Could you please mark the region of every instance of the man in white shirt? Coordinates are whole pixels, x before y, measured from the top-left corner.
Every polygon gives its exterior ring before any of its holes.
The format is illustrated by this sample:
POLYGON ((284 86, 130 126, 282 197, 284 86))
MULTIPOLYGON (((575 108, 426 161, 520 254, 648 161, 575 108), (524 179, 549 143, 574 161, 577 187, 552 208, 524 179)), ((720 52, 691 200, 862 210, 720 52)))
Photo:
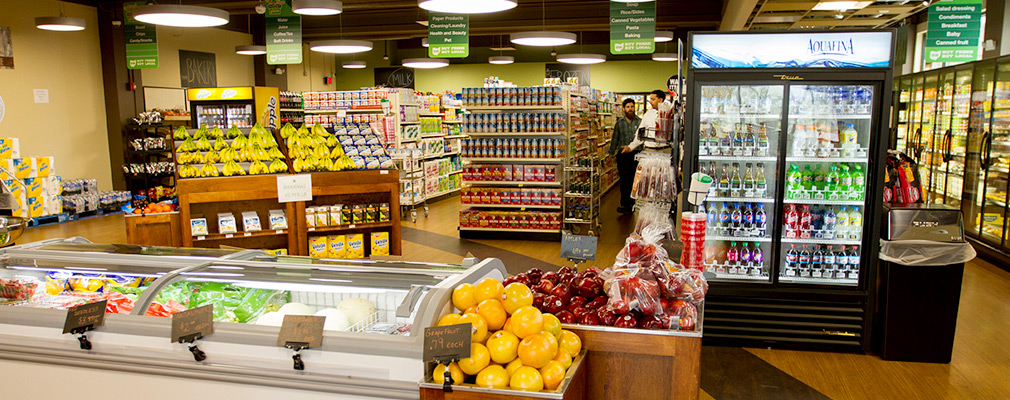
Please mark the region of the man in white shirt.
MULTIPOLYGON (((648 101, 650 105, 650 109, 643 116, 640 128, 648 128, 657 129, 657 121, 661 107, 664 111, 671 107, 668 103, 665 103, 666 93, 661 90, 655 90, 649 94, 648 101)), ((636 138, 628 146, 627 152, 636 151, 644 142, 636 134, 636 138)))

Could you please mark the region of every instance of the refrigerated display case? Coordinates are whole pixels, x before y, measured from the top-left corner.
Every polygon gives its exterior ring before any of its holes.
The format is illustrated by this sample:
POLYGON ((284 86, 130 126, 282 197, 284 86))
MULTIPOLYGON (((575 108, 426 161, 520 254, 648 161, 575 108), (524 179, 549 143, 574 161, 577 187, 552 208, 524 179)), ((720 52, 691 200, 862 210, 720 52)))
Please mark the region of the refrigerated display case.
MULTIPOLYGON (((22 377, 35 381, 46 376, 60 376, 61 385, 5 385, 5 394, 52 398, 66 394, 67 387, 93 382, 115 386, 117 392, 152 392, 150 388, 179 385, 207 396, 223 394, 262 397, 278 392, 305 398, 402 398, 418 398, 417 383, 423 379, 422 346, 423 330, 451 309, 451 291, 457 284, 507 276, 503 265, 498 259, 464 260, 463 265, 325 259, 268 255, 261 251, 237 251, 94 244, 82 239, 57 239, 0 250, 0 278, 4 288, 0 311, 0 367, 6 378, 22 377), (292 350, 278 343, 279 326, 285 314, 326 316, 322 347, 300 351, 305 370, 295 370, 292 350), (171 318, 158 318, 213 303, 214 332, 194 342, 206 355, 206 361, 196 362, 186 344, 170 342, 171 318), (99 300, 107 300, 105 325, 87 333, 92 350, 81 350, 75 336, 61 334, 67 307, 99 300)), ((178 398, 176 391, 153 391, 148 398, 178 398)))
MULTIPOLYGON (((866 350, 879 235, 876 218, 881 202, 885 154, 890 138, 885 105, 891 105, 890 49, 894 33, 890 31, 830 32, 792 33, 695 33, 691 35, 692 60, 688 75, 690 99, 688 141, 685 145, 684 176, 700 171, 712 175, 716 183, 704 205, 709 227, 706 237, 706 269, 714 274, 706 319, 706 340, 714 342, 866 350)), ((934 109, 934 105, 910 106, 906 118, 915 129, 931 133, 933 116, 915 116, 915 112, 934 109)), ((935 96, 936 81, 922 82, 908 90, 910 98, 935 96), (933 86, 929 95, 923 86, 933 86)), ((922 138, 929 147, 932 136, 922 138)))
POLYGON ((279 128, 279 114, 280 108, 278 88, 266 87, 227 87, 225 88, 196 88, 187 90, 187 96, 190 103, 193 127, 198 128, 206 124, 208 129, 217 127, 225 131, 231 127, 250 128, 258 123, 269 129, 279 128))

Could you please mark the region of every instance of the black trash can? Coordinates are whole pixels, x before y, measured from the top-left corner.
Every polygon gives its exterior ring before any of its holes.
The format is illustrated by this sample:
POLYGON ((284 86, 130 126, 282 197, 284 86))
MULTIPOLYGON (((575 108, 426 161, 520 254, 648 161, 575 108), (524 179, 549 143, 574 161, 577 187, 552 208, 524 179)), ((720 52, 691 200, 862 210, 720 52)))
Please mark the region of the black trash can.
POLYGON ((885 221, 878 273, 873 348, 884 360, 942 363, 950 363, 955 332, 964 264, 975 256, 974 248, 963 240, 963 226, 961 211, 944 205, 911 204, 907 205, 889 205, 885 207, 885 221))

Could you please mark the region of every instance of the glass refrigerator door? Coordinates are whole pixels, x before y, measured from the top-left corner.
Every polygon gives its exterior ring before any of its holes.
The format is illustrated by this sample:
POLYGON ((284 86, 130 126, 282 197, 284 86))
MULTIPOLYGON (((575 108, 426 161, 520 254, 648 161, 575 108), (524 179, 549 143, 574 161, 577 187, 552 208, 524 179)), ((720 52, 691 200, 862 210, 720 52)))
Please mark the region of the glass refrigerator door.
POLYGON ((778 154, 783 107, 784 86, 779 85, 714 85, 702 86, 700 113, 699 170, 715 179, 704 207, 708 215, 708 231, 706 237, 706 269, 716 274, 716 280, 731 280, 770 281, 768 257, 771 253, 771 227, 774 223, 775 195, 778 184, 775 179, 779 175, 778 154))
POLYGON ((1010 170, 1010 63, 1004 63, 997 66, 992 106, 991 133, 987 150, 985 156, 988 160, 988 175, 986 181, 986 206, 983 218, 983 235, 990 234, 999 236, 991 241, 995 244, 1005 244, 1007 190, 1007 181, 1010 170), (1003 220, 998 220, 989 216, 1003 214, 1003 220))
POLYGON ((988 174, 996 175, 995 169, 991 172, 987 171, 989 166, 986 157, 990 139, 990 119, 992 111, 993 82, 995 73, 995 65, 986 63, 977 66, 974 72, 970 106, 970 134, 966 161, 967 165, 965 197, 967 198, 962 209, 966 220, 966 232, 989 243, 999 244, 1001 236, 1005 208, 995 204, 992 199, 986 198, 988 174))
POLYGON ((870 134, 873 119, 872 106, 877 95, 872 85, 792 85, 789 94, 789 118, 786 125, 787 133, 786 175, 781 246, 778 252, 781 261, 779 282, 857 285, 860 268, 866 177, 871 139, 870 134))
POLYGON ((945 203, 948 174, 948 154, 951 149, 951 133, 950 129, 954 87, 954 70, 949 70, 939 74, 938 92, 936 102, 935 122, 932 132, 933 149, 926 151, 932 163, 930 167, 932 179, 927 189, 929 202, 937 204, 945 203))
POLYGON ((920 156, 918 159, 920 178, 922 182, 922 194, 923 198, 926 202, 930 202, 936 196, 928 190, 934 179, 933 171, 936 166, 939 159, 934 152, 934 134, 936 113, 938 84, 938 75, 934 74, 930 74, 925 77, 923 91, 924 95, 922 103, 922 114, 920 128, 921 129, 920 156))
POLYGON ((950 144, 946 155, 947 165, 947 178, 945 194, 945 204, 960 208, 964 187, 965 164, 967 155, 970 99, 972 78, 972 69, 961 69, 955 72, 954 88, 949 139, 950 144))
POLYGON ((225 114, 225 108, 221 105, 196 105, 195 107, 197 115, 197 122, 199 126, 206 125, 207 129, 216 128, 227 129, 227 120, 225 114))
POLYGON ((243 105, 227 105, 227 117, 228 127, 248 128, 254 125, 253 105, 249 104, 243 105))
POLYGON ((910 118, 913 112, 912 93, 911 83, 912 85, 912 77, 902 77, 898 82, 897 105, 897 116, 895 149, 906 154, 910 154, 909 145, 911 144, 910 131, 910 118))
POLYGON ((921 125, 922 121, 923 84, 924 79, 924 75, 912 76, 912 95, 910 107, 909 126, 909 134, 908 143, 906 147, 906 155, 917 161, 921 158, 922 134, 922 129, 921 125))

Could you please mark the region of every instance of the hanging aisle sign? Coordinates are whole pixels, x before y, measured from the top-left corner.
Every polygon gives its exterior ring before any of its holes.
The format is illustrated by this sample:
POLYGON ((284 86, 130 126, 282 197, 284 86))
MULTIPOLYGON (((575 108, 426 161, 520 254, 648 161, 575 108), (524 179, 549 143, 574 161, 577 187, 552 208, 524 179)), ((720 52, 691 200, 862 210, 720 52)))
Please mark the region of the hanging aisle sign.
POLYGON ((926 38, 924 55, 927 62, 968 62, 978 60, 982 10, 983 6, 981 0, 939 0, 929 7, 928 16, 928 27, 926 38))
POLYGON ((272 65, 298 64, 302 63, 302 42, 301 17, 293 12, 288 0, 266 0, 267 11, 265 19, 265 30, 266 36, 265 40, 267 52, 267 64, 272 65))
POLYGON ((124 40, 126 48, 126 57, 128 65, 128 69, 153 69, 159 67, 159 56, 157 42, 157 31, 155 25, 141 23, 133 18, 133 9, 140 5, 148 4, 145 2, 129 2, 124 4, 124 13, 126 22, 124 29, 124 40))
POLYGON ((653 1, 637 3, 629 3, 613 1, 610 4, 610 46, 612 54, 651 54, 655 52, 656 7, 653 1))
POLYGON ((462 14, 451 14, 429 13, 429 45, 428 52, 430 58, 465 58, 469 56, 469 47, 468 34, 469 20, 468 15, 462 14))

